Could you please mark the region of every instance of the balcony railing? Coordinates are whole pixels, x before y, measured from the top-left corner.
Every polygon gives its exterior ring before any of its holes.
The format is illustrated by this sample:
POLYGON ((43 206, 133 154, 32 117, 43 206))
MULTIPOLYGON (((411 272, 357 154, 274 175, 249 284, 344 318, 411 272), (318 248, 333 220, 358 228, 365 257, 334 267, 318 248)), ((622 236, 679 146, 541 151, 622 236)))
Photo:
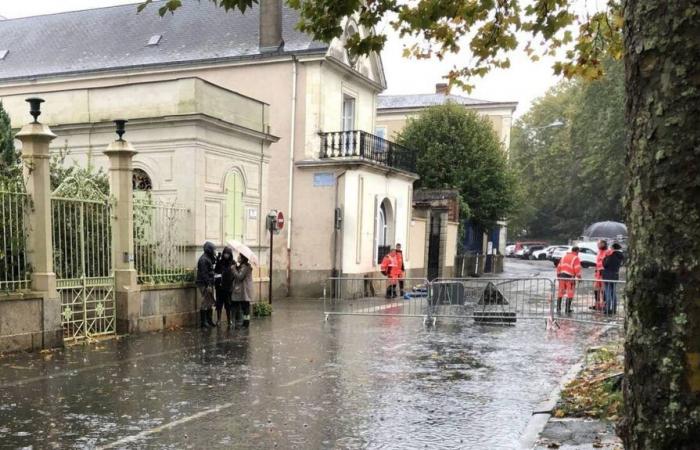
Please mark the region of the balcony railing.
POLYGON ((321 159, 334 159, 338 158, 367 160, 384 166, 411 172, 416 172, 416 159, 415 152, 406 147, 360 130, 325 132, 319 133, 321 138, 321 159))

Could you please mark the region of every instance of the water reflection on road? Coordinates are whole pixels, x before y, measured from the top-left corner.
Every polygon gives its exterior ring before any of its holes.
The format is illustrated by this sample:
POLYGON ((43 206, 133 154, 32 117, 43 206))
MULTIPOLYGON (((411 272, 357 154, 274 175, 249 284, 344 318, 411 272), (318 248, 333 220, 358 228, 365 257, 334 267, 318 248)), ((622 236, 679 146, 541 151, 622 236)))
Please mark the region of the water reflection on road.
POLYGON ((319 302, 295 302, 277 305, 273 319, 255 321, 249 331, 213 331, 185 330, 127 338, 45 354, 0 357, 0 440, 3 446, 44 448, 91 447, 133 448, 142 447, 178 448, 289 449, 415 448, 514 449, 532 411, 582 353, 594 329, 578 324, 563 323, 557 332, 546 331, 543 321, 520 322, 514 327, 485 327, 466 321, 439 324, 437 329, 424 329, 420 319, 383 317, 335 317, 324 324, 319 302))

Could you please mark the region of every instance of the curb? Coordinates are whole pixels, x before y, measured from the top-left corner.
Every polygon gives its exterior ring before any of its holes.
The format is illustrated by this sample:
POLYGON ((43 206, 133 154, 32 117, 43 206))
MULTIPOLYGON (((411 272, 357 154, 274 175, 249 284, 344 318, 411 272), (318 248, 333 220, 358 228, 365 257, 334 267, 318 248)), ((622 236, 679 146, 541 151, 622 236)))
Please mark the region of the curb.
MULTIPOLYGON (((584 367, 588 354, 587 348, 582 358, 570 368, 560 380, 558 384, 549 394, 546 400, 537 405, 519 440, 520 450, 529 450, 533 449, 539 436, 552 416, 551 412, 555 407, 559 399, 561 392, 567 383, 573 380, 584 367), (536 411, 551 411, 547 413, 541 413, 535 414, 536 411)), ((594 336, 592 340, 595 341, 599 339, 613 327, 609 326, 604 326, 594 336)))

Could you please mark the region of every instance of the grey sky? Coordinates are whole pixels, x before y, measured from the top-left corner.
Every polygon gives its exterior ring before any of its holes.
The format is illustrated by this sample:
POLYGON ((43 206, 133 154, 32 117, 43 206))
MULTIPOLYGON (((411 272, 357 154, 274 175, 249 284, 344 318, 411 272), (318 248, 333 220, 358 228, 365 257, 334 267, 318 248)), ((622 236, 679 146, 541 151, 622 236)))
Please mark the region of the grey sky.
MULTIPOLYGON (((533 99, 541 95, 558 80, 551 72, 551 59, 532 64, 522 53, 515 53, 511 56, 512 68, 508 70, 501 70, 490 73, 486 77, 474 80, 476 87, 469 95, 473 97, 498 101, 518 101, 519 105, 516 115, 522 115, 529 107, 533 99)), ((463 55, 452 55, 443 61, 433 60, 412 60, 401 57, 402 43, 399 39, 392 39, 383 53, 383 59, 388 82, 387 93, 395 94, 412 93, 426 93, 433 92, 435 83, 441 82, 441 78, 451 67, 463 65, 465 60, 463 55)), ((11 18, 123 4, 136 3, 136 0, 0 0, 0 15, 11 18)))

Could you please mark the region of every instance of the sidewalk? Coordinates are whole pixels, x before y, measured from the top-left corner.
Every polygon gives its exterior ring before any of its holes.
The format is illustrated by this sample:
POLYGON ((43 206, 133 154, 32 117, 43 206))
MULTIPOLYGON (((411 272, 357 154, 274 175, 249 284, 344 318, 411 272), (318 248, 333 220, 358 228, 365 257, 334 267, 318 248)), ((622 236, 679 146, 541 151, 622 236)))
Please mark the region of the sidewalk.
POLYGON ((554 449, 569 450, 610 449, 623 449, 622 443, 615 433, 615 422, 621 403, 620 387, 622 366, 622 341, 616 330, 610 330, 603 336, 604 346, 590 348, 587 353, 581 371, 570 381, 566 382, 551 416, 538 437, 534 450, 554 449))

